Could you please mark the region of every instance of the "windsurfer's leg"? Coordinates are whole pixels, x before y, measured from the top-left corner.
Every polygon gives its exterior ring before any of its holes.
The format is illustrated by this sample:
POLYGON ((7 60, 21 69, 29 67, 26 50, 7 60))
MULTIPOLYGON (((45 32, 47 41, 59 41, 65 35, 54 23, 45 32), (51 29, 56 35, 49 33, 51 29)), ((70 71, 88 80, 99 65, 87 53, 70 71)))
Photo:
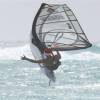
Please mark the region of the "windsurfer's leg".
POLYGON ((51 80, 49 80, 49 87, 51 84, 51 80))
POLYGON ((44 72, 45 70, 45 74, 49 79, 50 81, 55 82, 56 80, 56 79, 55 75, 53 71, 48 69, 48 68, 45 67, 44 70, 45 68, 44 72))

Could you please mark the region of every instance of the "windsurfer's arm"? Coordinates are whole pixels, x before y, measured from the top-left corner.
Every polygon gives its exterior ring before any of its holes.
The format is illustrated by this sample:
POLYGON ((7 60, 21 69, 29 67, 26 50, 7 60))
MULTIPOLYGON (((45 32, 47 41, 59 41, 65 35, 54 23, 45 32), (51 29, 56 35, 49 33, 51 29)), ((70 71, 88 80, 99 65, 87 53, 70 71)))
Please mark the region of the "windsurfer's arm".
POLYGON ((22 60, 26 60, 33 63, 45 63, 47 60, 46 59, 36 60, 31 59, 26 57, 27 56, 25 56, 21 57, 22 60))
POLYGON ((60 60, 61 58, 61 56, 59 52, 57 50, 57 54, 59 58, 60 60))

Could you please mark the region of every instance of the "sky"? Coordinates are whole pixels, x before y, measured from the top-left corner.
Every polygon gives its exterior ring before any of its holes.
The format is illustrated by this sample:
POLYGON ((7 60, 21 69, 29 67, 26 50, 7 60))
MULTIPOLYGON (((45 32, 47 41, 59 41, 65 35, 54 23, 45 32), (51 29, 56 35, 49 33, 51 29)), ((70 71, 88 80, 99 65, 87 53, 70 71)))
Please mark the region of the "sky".
POLYGON ((32 25, 35 15, 37 12, 41 4, 42 3, 44 2, 50 4, 67 4, 73 11, 87 36, 91 43, 92 42, 100 42, 100 15, 99 11, 100 7, 100 0, 0 0, 0 41, 27 41, 29 40, 29 36, 32 26, 32 25))

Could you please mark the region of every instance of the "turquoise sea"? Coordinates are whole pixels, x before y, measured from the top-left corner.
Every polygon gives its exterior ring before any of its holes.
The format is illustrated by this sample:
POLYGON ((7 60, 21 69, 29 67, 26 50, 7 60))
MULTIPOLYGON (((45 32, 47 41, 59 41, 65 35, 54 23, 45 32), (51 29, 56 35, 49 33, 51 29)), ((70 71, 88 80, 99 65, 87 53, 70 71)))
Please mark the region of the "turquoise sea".
POLYGON ((11 46, 3 47, 3 45, 0 49, 0 100, 100 100, 100 44, 94 44, 93 47, 86 49, 78 51, 65 52, 61 52, 62 58, 62 64, 55 72, 56 78, 56 82, 51 84, 51 86, 48 86, 48 79, 41 71, 38 65, 36 64, 25 61, 21 61, 19 57, 23 55, 24 54, 30 57, 31 57, 30 49, 28 44, 27 44, 23 46, 11 46))

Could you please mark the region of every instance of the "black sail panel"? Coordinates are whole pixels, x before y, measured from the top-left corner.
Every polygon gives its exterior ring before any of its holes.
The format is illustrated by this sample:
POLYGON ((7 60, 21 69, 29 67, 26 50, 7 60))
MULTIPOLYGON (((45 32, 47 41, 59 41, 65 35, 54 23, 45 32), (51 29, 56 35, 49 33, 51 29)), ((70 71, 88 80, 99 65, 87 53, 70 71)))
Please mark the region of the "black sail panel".
POLYGON ((67 50, 73 50, 87 48, 92 46, 88 39, 87 38, 78 21, 71 9, 66 5, 65 4, 61 5, 56 5, 50 4, 52 5, 45 4, 43 3, 40 8, 34 20, 32 29, 32 33, 35 38, 35 39, 38 43, 40 50, 43 50, 44 47, 52 48, 52 50, 66 51, 67 50))
POLYGON ((41 12, 43 7, 44 7, 45 4, 43 3, 39 9, 34 19, 32 27, 31 41, 32 44, 38 47, 42 54, 44 51, 43 49, 45 46, 39 39, 37 32, 36 24, 39 16, 41 12))

